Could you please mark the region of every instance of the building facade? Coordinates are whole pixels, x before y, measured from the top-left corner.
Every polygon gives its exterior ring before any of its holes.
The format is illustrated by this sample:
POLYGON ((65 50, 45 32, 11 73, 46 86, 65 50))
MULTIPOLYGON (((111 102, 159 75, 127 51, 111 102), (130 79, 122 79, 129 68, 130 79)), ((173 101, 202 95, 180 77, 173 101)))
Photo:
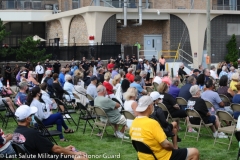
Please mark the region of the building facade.
MULTIPOLYGON (((206 14, 206 0, 144 0, 129 0, 44 0, 40 1, 26 0, 14 0, 12 1, 2 0, 0 6, 0 17, 11 34, 3 43, 11 45, 18 45, 18 39, 23 39, 30 35, 37 35, 46 40, 46 44, 54 43, 54 38, 60 38, 60 45, 82 45, 92 43, 104 44, 118 42, 124 45, 133 45, 137 42, 141 44, 140 54, 142 54, 149 58, 153 55, 158 55, 163 54, 170 55, 170 53, 160 51, 165 50, 174 50, 181 49, 190 55, 187 59, 193 62, 195 68, 204 61, 204 55, 206 48, 206 29, 207 25, 206 14), (89 41, 89 36, 94 37, 94 41, 89 41), (124 3, 126 7, 126 13, 124 13, 124 3)), ((227 53, 226 44, 234 33, 236 36, 239 47, 240 45, 240 20, 239 16, 240 4, 240 0, 211 0, 211 61, 215 63, 222 61, 227 53)))

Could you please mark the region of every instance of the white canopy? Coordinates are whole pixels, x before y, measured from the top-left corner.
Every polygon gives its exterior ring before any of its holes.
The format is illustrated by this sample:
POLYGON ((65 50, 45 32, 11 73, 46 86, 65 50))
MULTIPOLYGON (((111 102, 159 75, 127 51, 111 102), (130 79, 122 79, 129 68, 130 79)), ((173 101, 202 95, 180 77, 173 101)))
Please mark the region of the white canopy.
POLYGON ((40 40, 42 43, 42 41, 46 41, 46 40, 42 38, 37 35, 36 34, 33 38, 34 41, 40 40))

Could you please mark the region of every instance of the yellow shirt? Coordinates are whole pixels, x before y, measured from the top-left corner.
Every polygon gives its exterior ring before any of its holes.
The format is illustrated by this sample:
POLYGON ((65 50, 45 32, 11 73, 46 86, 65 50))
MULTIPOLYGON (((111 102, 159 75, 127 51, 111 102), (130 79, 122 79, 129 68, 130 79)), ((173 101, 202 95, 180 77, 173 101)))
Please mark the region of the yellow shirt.
POLYGON ((230 83, 230 88, 234 91, 238 91, 236 87, 235 86, 238 82, 232 80, 230 83))
MULTIPOLYGON (((157 158, 157 159, 162 160, 169 160, 171 156, 172 152, 161 147, 160 143, 162 143, 167 138, 163 130, 157 121, 154 120, 147 117, 142 117, 138 118, 139 117, 135 118, 130 129, 130 135, 132 140, 141 141, 148 145, 151 149, 157 158)), ((144 154, 139 152, 138 155, 139 160, 154 160, 154 158, 152 155, 148 154, 144 154)))

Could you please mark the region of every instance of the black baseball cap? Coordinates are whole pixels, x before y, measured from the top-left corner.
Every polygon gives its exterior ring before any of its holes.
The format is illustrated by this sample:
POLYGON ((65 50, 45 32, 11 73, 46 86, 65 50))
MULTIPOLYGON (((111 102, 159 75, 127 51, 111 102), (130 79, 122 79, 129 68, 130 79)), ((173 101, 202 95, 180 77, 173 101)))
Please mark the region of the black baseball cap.
POLYGON ((94 75, 90 77, 90 81, 98 80, 96 79, 98 78, 94 75))
POLYGON ((199 72, 200 74, 201 71, 197 69, 195 69, 194 68, 193 73, 199 72))

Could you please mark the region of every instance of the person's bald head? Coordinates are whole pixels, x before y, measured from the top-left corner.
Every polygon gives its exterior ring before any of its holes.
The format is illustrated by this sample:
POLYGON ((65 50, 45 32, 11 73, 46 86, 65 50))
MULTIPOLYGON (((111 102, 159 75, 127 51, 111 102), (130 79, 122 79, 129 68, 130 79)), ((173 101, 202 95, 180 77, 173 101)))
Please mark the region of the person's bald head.
POLYGON ((99 96, 105 96, 106 92, 106 88, 102 85, 99 85, 97 88, 98 97, 99 96))

